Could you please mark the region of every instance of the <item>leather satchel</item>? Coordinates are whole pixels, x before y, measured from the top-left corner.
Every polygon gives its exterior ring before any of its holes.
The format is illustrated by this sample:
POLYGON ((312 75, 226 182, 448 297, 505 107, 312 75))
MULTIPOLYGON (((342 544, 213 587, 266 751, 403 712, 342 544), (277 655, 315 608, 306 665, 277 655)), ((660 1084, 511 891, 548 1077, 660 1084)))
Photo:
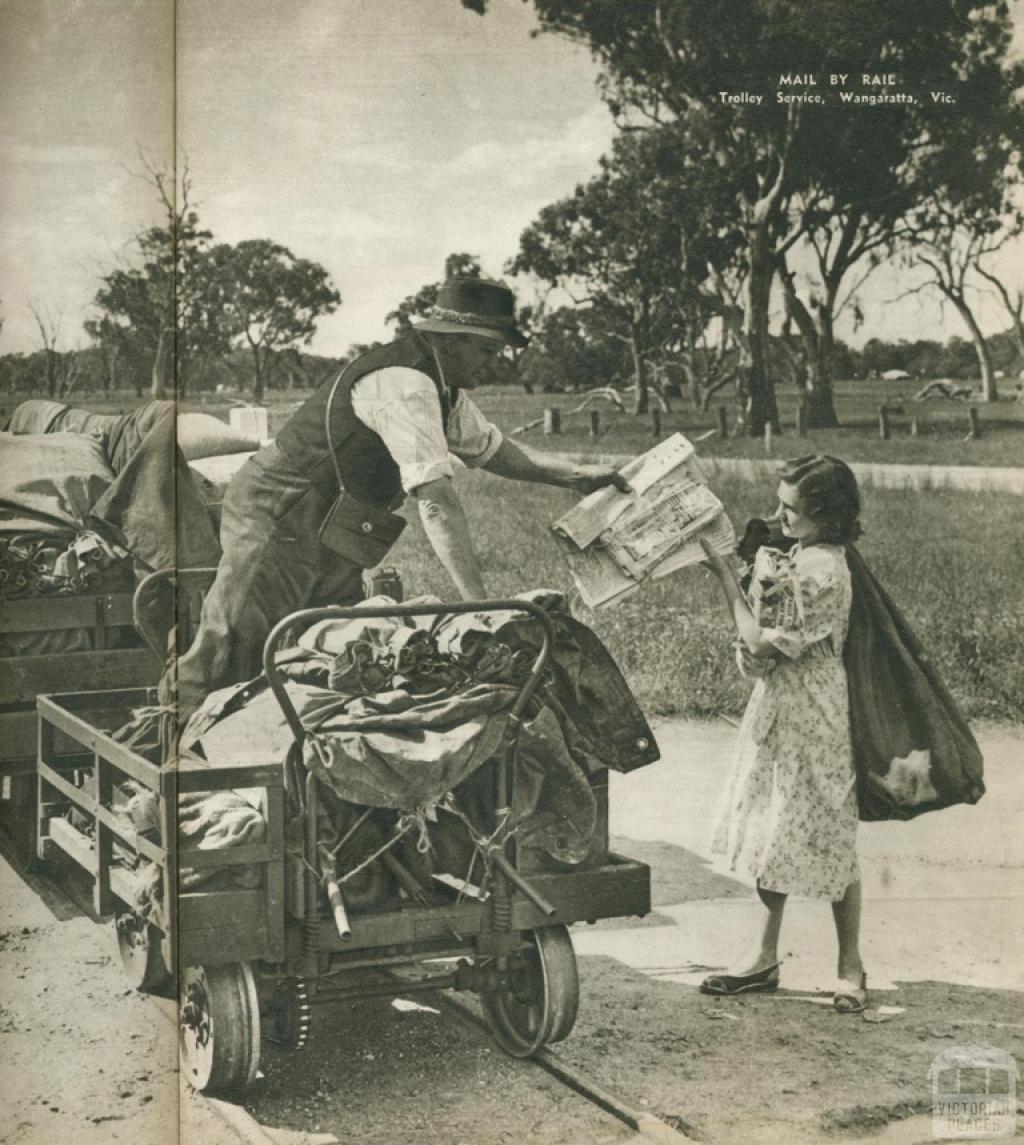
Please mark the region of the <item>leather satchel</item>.
POLYGON ((382 561, 406 527, 407 521, 385 507, 369 504, 343 492, 334 501, 319 530, 321 543, 330 550, 348 559, 362 568, 372 568, 382 561))
POLYGON ((319 529, 320 542, 327 548, 365 569, 373 568, 383 560, 406 526, 406 520, 385 507, 363 502, 344 491, 341 471, 337 456, 331 444, 331 422, 333 403, 343 374, 334 382, 325 407, 324 430, 326 444, 332 459, 338 484, 339 493, 319 529))

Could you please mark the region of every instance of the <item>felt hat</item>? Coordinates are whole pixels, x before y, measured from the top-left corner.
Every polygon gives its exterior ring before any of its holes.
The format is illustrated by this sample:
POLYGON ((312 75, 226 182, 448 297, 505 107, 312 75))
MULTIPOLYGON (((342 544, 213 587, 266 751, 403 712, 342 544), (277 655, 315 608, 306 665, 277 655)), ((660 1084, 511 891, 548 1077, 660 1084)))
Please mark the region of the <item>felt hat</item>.
POLYGON ((455 278, 446 282, 439 290, 436 301, 425 320, 413 324, 418 331, 448 334, 472 334, 498 341, 517 348, 525 347, 529 341, 516 326, 513 292, 502 283, 480 278, 455 278))

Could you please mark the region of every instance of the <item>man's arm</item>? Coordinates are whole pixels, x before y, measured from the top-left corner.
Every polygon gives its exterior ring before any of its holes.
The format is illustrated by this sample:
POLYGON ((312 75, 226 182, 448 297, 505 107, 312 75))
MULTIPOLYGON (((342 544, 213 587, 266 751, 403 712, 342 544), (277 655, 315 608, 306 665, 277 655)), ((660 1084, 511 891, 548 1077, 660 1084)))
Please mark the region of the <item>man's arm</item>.
POLYGON ((613 468, 607 466, 578 464, 553 455, 530 450, 505 438, 495 453, 482 467, 491 473, 515 480, 540 483, 570 488, 586 494, 607 485, 612 485, 626 493, 631 489, 625 478, 613 468))
POLYGON ((421 520, 428 539, 438 558, 451 577, 463 599, 481 599, 487 596, 479 562, 473 547, 465 514, 451 477, 443 476, 427 482, 410 491, 418 501, 421 520))

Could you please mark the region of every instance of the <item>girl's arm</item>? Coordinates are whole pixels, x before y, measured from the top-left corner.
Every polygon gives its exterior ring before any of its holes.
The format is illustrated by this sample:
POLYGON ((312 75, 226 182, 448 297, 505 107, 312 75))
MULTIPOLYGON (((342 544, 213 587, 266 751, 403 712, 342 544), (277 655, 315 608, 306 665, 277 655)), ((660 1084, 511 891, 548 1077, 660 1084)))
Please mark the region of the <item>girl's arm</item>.
POLYGON ((763 632, 753 615, 732 566, 702 538, 701 543, 708 559, 703 564, 716 575, 721 586, 738 635, 750 654, 758 658, 769 658, 777 652, 775 646, 763 637, 763 632))

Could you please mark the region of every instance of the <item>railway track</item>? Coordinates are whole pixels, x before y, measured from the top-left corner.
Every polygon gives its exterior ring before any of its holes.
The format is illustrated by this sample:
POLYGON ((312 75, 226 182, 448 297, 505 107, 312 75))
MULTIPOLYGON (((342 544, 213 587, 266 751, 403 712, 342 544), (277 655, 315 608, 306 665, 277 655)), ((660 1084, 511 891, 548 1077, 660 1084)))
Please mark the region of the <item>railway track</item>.
MULTIPOLYGON (((545 1047, 526 1060, 526 1064, 549 1077, 631 1131, 632 1136, 622 1138, 622 1142, 654 1142, 671 1145, 693 1140, 678 1129, 610 1092, 599 1082, 571 1066, 556 1053, 545 1047)), ((244 1105, 196 1094, 196 1104, 213 1115, 246 1145, 284 1145, 284 1139, 295 1140, 294 1132, 276 1130, 261 1124, 244 1105)), ((63 899, 99 926, 110 926, 103 920, 97 920, 93 911, 87 882, 78 880, 75 869, 71 868, 58 880, 44 873, 34 874, 30 877, 37 890, 44 884, 49 899, 63 899)), ((487 1029, 484 1019, 467 1003, 446 993, 428 995, 437 1007, 474 1028, 487 1029)), ((178 1019, 176 1000, 150 995, 146 998, 153 1011, 176 1032, 178 1019)), ((106 942, 102 931, 96 931, 96 947, 108 952, 113 942, 106 942)), ((317 1134, 312 1138, 322 1145, 338 1139, 328 1132, 317 1134)), ((0 854, 15 866, 7 847, 0 845, 0 854)), ((401 982, 395 982, 395 997, 402 997, 401 982)))
MULTIPOLYGON (((694 1140, 648 1112, 637 1109, 564 1061, 548 1048, 538 1050, 528 1062, 633 1131, 635 1136, 624 1140, 623 1145, 646 1142, 674 1145, 694 1140)), ((282 1145, 280 1138, 273 1130, 261 1125, 243 1105, 196 1094, 196 1099, 230 1127, 246 1145, 282 1145)), ((432 998, 444 1009, 468 1024, 487 1031, 486 1022, 470 1006, 446 995, 437 995, 432 998)), ((171 999, 150 998, 154 1007, 168 1023, 177 1028, 176 1006, 171 999)), ((330 1134, 320 1134, 317 1140, 327 1145, 330 1134)))

